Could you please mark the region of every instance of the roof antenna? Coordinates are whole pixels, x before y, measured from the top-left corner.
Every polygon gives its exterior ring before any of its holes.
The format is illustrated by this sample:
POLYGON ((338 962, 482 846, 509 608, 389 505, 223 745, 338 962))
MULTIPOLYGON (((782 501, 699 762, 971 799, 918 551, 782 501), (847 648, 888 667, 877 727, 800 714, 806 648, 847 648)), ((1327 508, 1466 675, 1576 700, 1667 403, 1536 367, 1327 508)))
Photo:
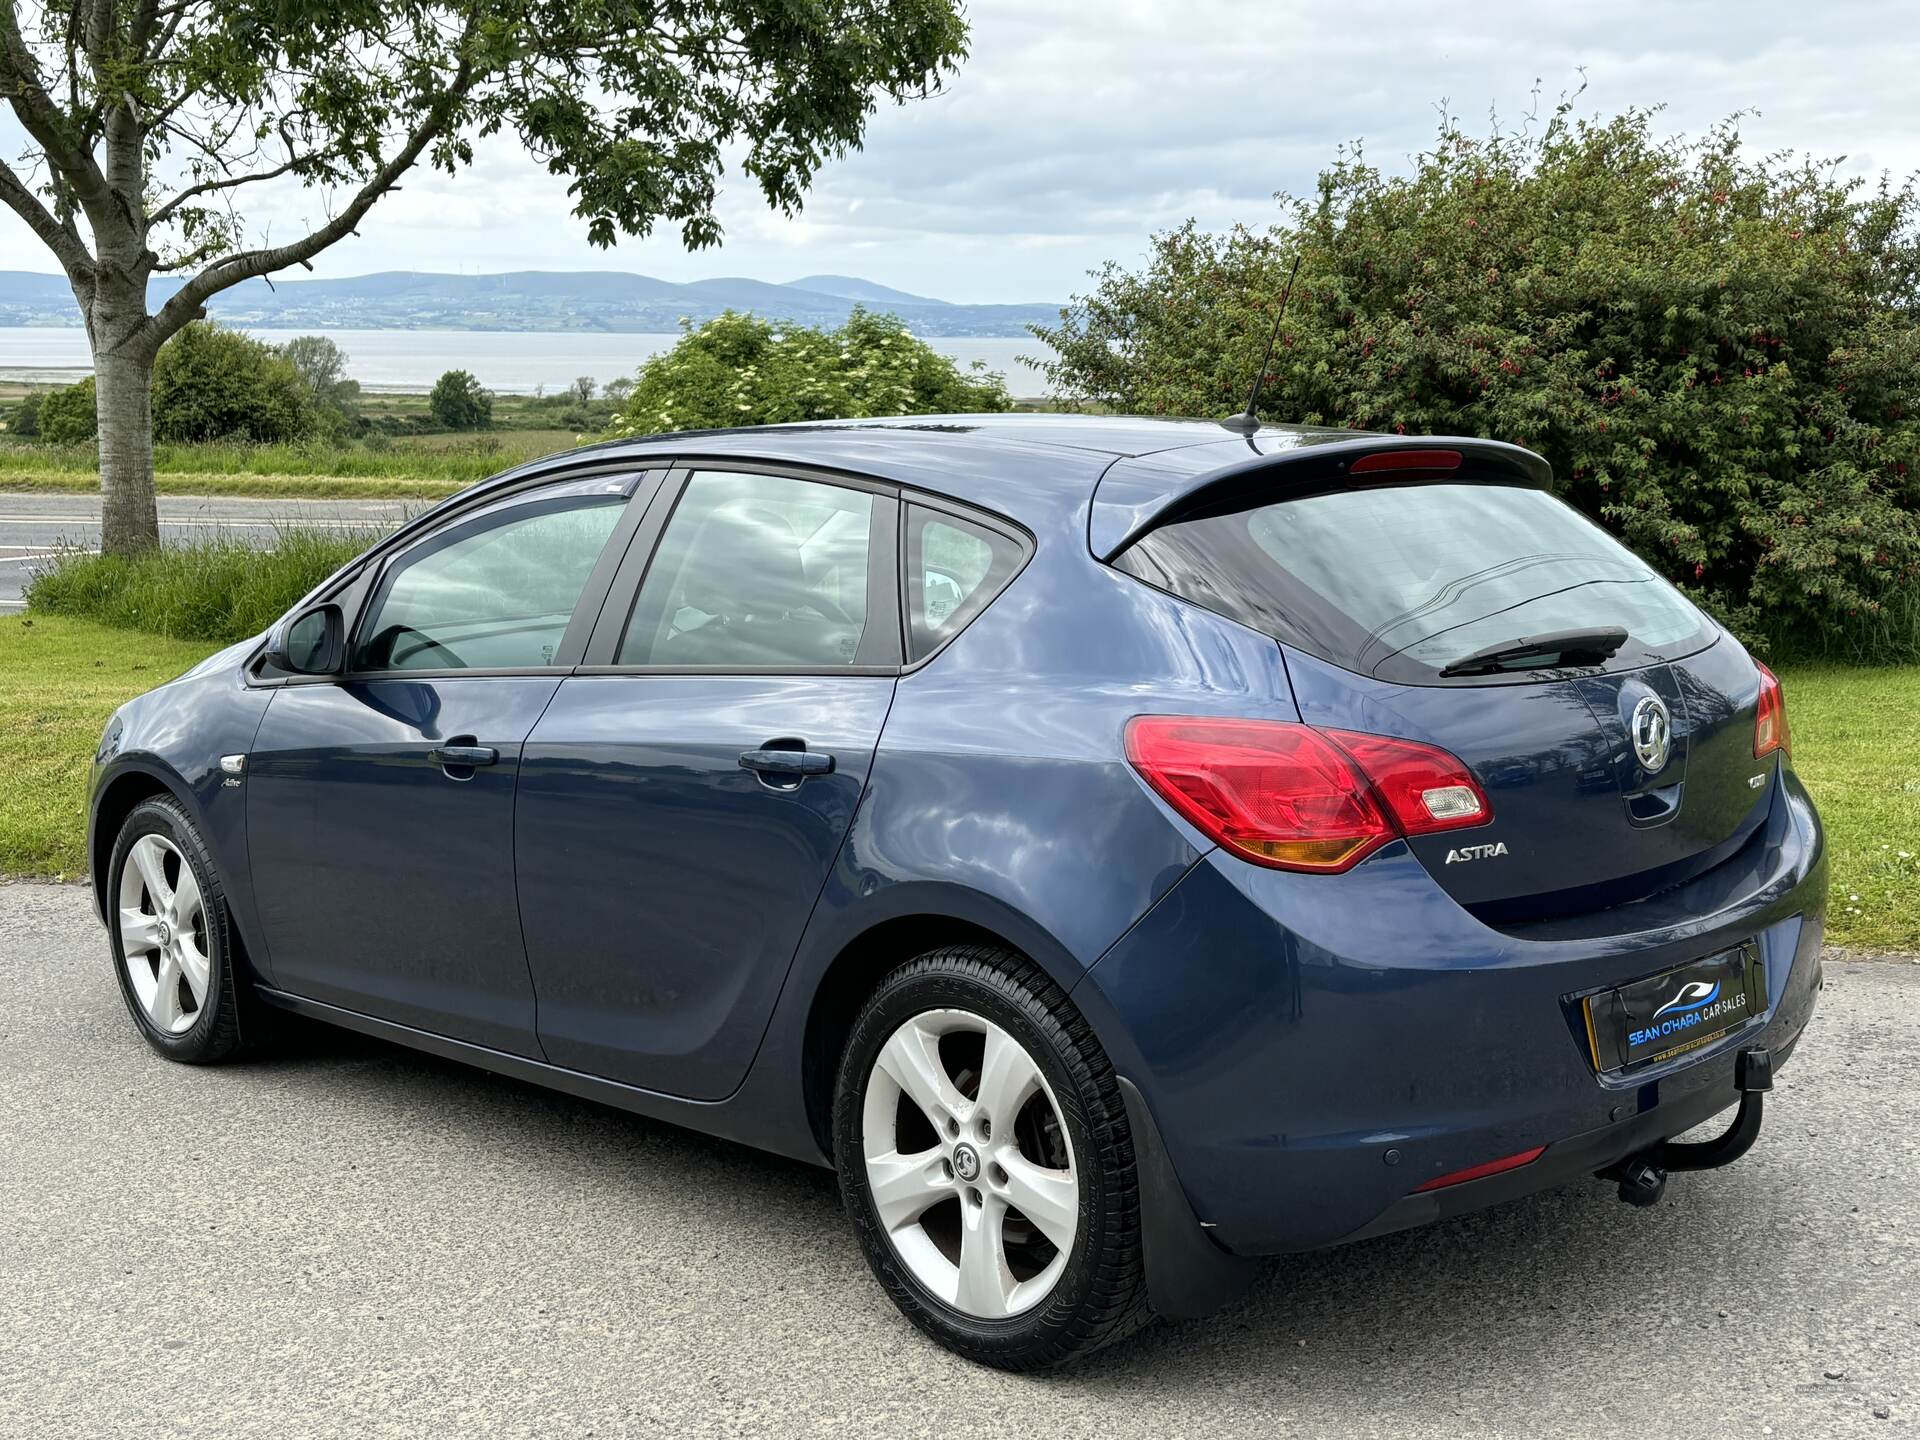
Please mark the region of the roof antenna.
POLYGON ((1249 438, 1260 429, 1260 422, 1255 411, 1256 406, 1302 256, 1296 252, 1296 258, 1290 271, 1287 284, 1282 296, 1260 369, 1254 378, 1245 409, 1220 421, 1223 428, 1249 438))

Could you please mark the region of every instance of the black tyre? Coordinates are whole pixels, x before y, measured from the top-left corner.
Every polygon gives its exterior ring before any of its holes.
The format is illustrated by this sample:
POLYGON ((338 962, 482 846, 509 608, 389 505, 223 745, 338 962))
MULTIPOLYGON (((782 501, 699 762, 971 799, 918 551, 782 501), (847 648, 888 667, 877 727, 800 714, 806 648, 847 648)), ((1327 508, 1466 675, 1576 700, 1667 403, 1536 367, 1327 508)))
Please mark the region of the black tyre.
POLYGON ((1110 1062, 1065 993, 1035 965, 1001 949, 972 946, 934 950, 889 973, 861 1010, 841 1059, 834 1100, 834 1148, 843 1199, 872 1270, 899 1308, 923 1331, 968 1359, 1007 1370, 1034 1370, 1059 1365, 1130 1334, 1150 1319, 1143 1269, 1138 1194, 1131 1136, 1110 1062))
POLYGON ((153 798, 137 806, 127 818, 114 844, 105 893, 110 942, 122 995, 142 1035, 160 1054, 185 1063, 216 1063, 233 1057, 241 1048, 240 1008, 227 905, 204 842, 188 813, 171 798, 153 798))

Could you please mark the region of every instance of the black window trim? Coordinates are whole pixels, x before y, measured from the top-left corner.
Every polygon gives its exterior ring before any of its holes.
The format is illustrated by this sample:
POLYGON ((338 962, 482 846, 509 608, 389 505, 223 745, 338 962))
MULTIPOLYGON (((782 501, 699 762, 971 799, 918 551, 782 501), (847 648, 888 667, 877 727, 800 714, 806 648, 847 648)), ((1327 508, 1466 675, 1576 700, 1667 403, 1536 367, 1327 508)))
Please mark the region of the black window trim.
POLYGON ((1030 530, 1005 516, 932 491, 835 468, 746 456, 688 451, 583 460, 553 467, 465 499, 443 502, 383 538, 294 609, 331 600, 342 605, 349 635, 355 633, 369 594, 392 559, 449 527, 515 497, 600 476, 630 475, 628 508, 599 559, 571 619, 561 653, 578 653, 578 663, 529 667, 393 670, 320 676, 261 675, 258 650, 248 662, 244 677, 249 687, 264 688, 395 679, 427 680, 500 676, 756 675, 775 676, 909 676, 934 661, 973 621, 921 658, 907 664, 904 529, 907 505, 948 513, 1003 535, 1021 549, 1021 558, 1000 593, 1017 583, 1038 545, 1030 530), (633 666, 612 663, 645 575, 687 477, 701 469, 784 476, 870 492, 888 503, 876 505, 869 557, 869 614, 891 642, 886 663, 843 666, 633 666), (585 633, 579 652, 571 650, 576 626, 585 633))

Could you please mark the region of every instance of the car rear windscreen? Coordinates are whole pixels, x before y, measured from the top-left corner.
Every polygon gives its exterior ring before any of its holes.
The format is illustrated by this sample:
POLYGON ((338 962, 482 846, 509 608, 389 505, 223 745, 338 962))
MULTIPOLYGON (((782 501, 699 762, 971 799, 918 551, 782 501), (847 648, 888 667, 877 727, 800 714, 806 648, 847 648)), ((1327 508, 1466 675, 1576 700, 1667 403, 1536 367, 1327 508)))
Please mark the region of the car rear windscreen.
POLYGON ((1718 632, 1699 610, 1624 546, 1561 501, 1538 489, 1495 484, 1447 483, 1394 485, 1308 495, 1173 523, 1150 532, 1114 560, 1115 566, 1151 584, 1213 609, 1352 671, 1408 683, 1435 683, 1442 668, 1480 649, 1556 632, 1618 626, 1629 638, 1605 667, 1616 670, 1679 657, 1709 645, 1718 632))

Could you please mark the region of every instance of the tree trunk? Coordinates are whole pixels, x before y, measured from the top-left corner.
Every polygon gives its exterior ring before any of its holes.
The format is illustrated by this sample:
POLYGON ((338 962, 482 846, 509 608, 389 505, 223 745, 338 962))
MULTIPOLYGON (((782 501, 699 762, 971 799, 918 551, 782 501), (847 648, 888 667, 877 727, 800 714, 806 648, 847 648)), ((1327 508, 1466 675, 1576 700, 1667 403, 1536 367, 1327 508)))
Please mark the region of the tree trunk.
POLYGON ((125 349, 95 353, 98 430, 98 456, 103 499, 102 551, 111 555, 131 555, 158 545, 157 505, 155 495, 151 409, 152 357, 125 349))

